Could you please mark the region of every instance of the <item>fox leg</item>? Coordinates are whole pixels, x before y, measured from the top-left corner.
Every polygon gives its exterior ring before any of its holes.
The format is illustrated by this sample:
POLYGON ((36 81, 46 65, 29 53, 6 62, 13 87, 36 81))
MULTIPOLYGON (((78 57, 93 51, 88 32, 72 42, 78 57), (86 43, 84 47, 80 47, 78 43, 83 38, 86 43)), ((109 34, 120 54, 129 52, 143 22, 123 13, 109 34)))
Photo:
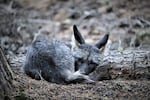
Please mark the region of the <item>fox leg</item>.
POLYGON ((42 80, 43 79, 40 72, 36 69, 27 69, 29 70, 25 70, 25 73, 32 78, 38 80, 42 80))
POLYGON ((94 81, 89 78, 89 76, 81 74, 79 71, 77 71, 72 74, 68 74, 67 81, 68 79, 68 83, 94 83, 94 81))

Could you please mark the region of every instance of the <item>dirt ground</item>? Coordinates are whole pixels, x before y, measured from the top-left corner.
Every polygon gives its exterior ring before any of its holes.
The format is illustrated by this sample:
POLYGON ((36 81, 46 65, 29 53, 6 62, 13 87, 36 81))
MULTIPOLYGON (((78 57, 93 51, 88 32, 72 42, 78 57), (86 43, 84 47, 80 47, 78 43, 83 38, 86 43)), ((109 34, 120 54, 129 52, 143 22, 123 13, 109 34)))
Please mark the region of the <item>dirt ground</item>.
POLYGON ((47 31, 49 38, 53 38, 58 39, 67 43, 71 43, 72 29, 73 24, 76 24, 79 28, 81 32, 86 39, 86 42, 93 44, 105 33, 110 33, 110 38, 114 43, 113 49, 118 49, 118 44, 120 37, 123 41, 123 49, 127 48, 131 44, 128 42, 128 38, 131 43, 133 37, 136 36, 140 44, 150 46, 150 1, 146 0, 113 0, 115 1, 107 0, 59 0, 51 4, 45 9, 38 8, 34 7, 23 6, 16 2, 11 2, 11 0, 6 0, 7 2, 3 1, 0 5, 0 39, 1 45, 4 50, 12 69, 14 73, 14 86, 16 90, 14 92, 11 96, 11 99, 20 100, 84 100, 135 100, 150 100, 150 83, 149 79, 145 79, 129 80, 125 79, 105 80, 97 82, 94 84, 77 84, 61 85, 47 82, 43 80, 39 81, 32 79, 24 74, 21 70, 26 52, 27 48, 31 43, 35 34, 40 30, 47 31))

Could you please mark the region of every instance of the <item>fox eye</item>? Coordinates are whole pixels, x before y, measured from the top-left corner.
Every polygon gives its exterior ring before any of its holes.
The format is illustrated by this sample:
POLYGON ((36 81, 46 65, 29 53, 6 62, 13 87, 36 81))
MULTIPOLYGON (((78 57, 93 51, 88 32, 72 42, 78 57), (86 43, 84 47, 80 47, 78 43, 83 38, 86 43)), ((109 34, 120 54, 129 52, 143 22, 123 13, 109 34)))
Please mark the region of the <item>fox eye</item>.
POLYGON ((76 58, 75 61, 76 63, 80 64, 84 62, 85 61, 81 58, 76 58))
POLYGON ((81 57, 80 59, 79 57, 78 62, 83 63, 84 61, 81 57))

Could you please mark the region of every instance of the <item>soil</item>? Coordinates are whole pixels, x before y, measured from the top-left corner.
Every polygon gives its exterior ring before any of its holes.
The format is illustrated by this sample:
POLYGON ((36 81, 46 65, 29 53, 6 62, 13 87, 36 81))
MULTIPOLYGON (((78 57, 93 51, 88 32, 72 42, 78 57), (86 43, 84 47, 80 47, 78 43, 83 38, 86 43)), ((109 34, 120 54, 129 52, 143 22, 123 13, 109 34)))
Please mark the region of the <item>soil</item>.
POLYGON ((149 79, 125 79, 105 80, 97 82, 94 84, 72 84, 64 85, 60 84, 50 83, 44 80, 40 80, 40 81, 32 79, 24 74, 21 69, 23 65, 25 55, 28 47, 31 43, 35 35, 39 31, 46 31, 49 38, 53 38, 58 39, 67 43, 71 43, 71 37, 73 32, 72 29, 73 24, 76 24, 79 28, 81 32, 86 39, 86 42, 93 44, 105 33, 110 33, 110 38, 114 43, 114 49, 118 49, 118 42, 121 36, 124 43, 123 45, 123 49, 127 48, 131 44, 126 41, 127 38, 131 41, 134 36, 138 36, 139 44, 150 46, 150 2, 147 0, 113 0, 115 1, 103 0, 99 1, 95 0, 85 0, 87 1, 79 0, 59 0, 56 2, 51 4, 48 8, 44 9, 39 9, 21 6, 18 2, 11 2, 11 0, 7 0, 7 3, 3 0, 0 6, 0 39, 1 45, 4 50, 8 60, 14 73, 14 80, 13 82, 15 90, 12 94, 10 99, 21 100, 72 100, 123 100, 129 99, 132 100, 150 100, 150 83, 149 79))

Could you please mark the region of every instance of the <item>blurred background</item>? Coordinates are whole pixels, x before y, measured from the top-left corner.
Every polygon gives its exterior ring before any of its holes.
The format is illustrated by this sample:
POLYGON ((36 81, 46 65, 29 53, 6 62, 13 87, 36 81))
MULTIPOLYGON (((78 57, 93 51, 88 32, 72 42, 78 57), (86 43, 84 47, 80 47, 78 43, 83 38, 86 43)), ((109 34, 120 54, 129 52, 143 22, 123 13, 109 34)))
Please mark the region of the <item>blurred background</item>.
POLYGON ((112 49, 116 49, 123 50, 129 47, 133 46, 138 47, 145 44, 150 44, 150 0, 0 0, 0 41, 1 45, 7 53, 12 54, 10 55, 16 54, 21 52, 25 52, 26 48, 32 42, 34 35, 40 31, 46 31, 49 38, 58 39, 68 43, 70 43, 73 32, 72 27, 75 23, 83 35, 87 42, 92 44, 96 42, 103 34, 108 33, 110 34, 110 39, 112 44, 112 49))

